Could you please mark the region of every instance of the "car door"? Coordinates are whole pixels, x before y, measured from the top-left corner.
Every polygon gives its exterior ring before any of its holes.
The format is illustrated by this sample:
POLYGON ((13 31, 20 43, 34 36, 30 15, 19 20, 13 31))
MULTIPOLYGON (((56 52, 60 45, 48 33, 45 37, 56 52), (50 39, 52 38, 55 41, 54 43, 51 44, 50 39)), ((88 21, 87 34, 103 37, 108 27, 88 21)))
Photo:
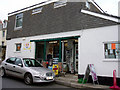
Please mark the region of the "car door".
POLYGON ((21 78, 23 77, 25 71, 23 65, 22 60, 20 58, 16 58, 14 68, 15 76, 21 78))
POLYGON ((5 66, 6 74, 10 75, 14 75, 14 66, 13 68, 14 64, 16 58, 14 57, 10 57, 12 58, 8 58, 5 63, 5 66))

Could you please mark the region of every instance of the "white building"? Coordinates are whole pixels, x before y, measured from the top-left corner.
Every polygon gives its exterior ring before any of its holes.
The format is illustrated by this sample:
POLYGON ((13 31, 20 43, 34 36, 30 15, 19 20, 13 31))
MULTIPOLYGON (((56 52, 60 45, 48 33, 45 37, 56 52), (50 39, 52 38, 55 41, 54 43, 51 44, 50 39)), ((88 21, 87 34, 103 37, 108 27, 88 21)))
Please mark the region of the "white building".
POLYGON ((104 11, 96 5, 93 1, 88 3, 88 2, 85 3, 89 4, 89 9, 84 2, 59 2, 48 1, 50 2, 46 2, 29 7, 9 14, 8 30, 7 41, 7 47, 6 58, 13 57, 13 56, 17 57, 18 56, 30 58, 34 58, 38 59, 42 61, 44 66, 46 67, 46 62, 50 60, 51 59, 58 58, 59 60, 59 71, 64 70, 62 71, 73 73, 78 73, 78 77, 81 78, 85 73, 88 64, 94 64, 100 84, 109 84, 113 79, 112 80, 113 75, 112 74, 113 70, 116 70, 118 79, 118 81, 120 81, 120 77, 119 73, 120 67, 119 61, 120 57, 120 41, 118 37, 119 37, 119 17, 111 16, 104 13, 104 11), (51 56, 47 55, 51 54, 51 56))

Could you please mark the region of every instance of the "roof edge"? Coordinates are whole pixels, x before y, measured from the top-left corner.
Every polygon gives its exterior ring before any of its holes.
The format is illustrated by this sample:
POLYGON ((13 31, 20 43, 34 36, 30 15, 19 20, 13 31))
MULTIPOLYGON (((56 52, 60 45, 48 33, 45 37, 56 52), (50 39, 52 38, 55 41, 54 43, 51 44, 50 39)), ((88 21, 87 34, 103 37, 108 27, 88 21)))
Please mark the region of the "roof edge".
POLYGON ((81 12, 85 14, 87 14, 98 17, 109 20, 119 23, 120 23, 120 20, 118 16, 118 18, 116 17, 109 16, 105 14, 102 14, 90 11, 82 9, 81 12))

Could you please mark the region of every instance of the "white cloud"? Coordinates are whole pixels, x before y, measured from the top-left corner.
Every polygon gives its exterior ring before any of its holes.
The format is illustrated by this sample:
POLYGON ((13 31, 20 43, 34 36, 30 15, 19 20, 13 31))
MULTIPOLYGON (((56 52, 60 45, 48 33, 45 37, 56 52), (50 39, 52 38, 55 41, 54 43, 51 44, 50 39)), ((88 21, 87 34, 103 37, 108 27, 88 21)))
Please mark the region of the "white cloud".
POLYGON ((100 0, 95 0, 101 8, 105 11, 107 11, 107 13, 114 15, 118 15, 118 3, 120 0, 102 0, 104 1, 100 0))

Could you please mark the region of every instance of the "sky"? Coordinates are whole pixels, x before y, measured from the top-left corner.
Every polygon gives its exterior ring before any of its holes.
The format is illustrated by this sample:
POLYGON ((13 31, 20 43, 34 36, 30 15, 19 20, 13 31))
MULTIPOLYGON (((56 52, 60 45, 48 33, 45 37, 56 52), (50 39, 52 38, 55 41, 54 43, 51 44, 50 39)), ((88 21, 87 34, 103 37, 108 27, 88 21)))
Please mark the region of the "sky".
MULTIPOLYGON (((45 1, 47 0, 0 0, 1 1, 0 4, 0 20, 4 21, 2 20, 7 19, 8 19, 8 13, 12 13, 11 12, 19 10, 32 5, 45 1)), ((101 8, 109 14, 115 15, 118 16, 118 3, 120 0, 94 0, 101 8)))

